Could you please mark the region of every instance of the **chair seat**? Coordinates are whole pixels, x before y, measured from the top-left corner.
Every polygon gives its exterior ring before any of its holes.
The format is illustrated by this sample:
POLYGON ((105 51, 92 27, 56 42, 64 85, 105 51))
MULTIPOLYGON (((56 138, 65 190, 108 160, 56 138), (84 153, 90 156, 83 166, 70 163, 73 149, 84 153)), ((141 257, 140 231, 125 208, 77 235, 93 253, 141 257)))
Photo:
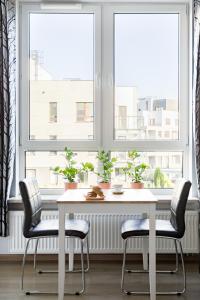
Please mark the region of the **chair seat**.
MULTIPOLYGON (((37 225, 30 230, 28 238, 32 237, 49 236, 58 236, 58 231, 59 225, 58 220, 54 219, 52 220, 41 220, 38 225, 37 225)), ((66 220, 65 225, 65 234, 66 236, 77 237, 83 239, 85 238, 89 231, 89 222, 88 222, 84 220, 79 220, 75 219, 73 220, 66 220)))
MULTIPOLYGON (((149 219, 141 219, 137 220, 131 219, 133 220, 128 220, 123 222, 121 229, 121 235, 123 239, 127 239, 129 237, 144 236, 148 236, 149 234, 149 219)), ((161 236, 175 238, 180 238, 183 236, 179 236, 178 232, 174 229, 169 220, 156 220, 156 236, 161 236)))

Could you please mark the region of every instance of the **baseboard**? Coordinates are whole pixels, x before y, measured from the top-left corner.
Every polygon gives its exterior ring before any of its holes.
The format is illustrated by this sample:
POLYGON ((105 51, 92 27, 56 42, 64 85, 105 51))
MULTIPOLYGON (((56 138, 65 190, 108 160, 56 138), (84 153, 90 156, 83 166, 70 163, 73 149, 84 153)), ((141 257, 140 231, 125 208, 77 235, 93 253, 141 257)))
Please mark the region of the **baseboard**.
MULTIPOLYGON (((93 262, 121 262, 122 260, 122 254, 91 254, 90 257, 90 261, 93 262)), ((20 254, 1 254, 0 257, 0 262, 21 262, 24 255, 20 254)), ((58 254, 38 254, 37 256, 37 260, 41 262, 57 262, 58 258, 58 254)), ((159 262, 163 262, 161 263, 174 261, 175 255, 173 254, 157 254, 156 258, 158 263, 159 262)), ((199 262, 200 258, 198 254, 186 254, 188 255, 184 255, 184 258, 185 262, 199 262)), ((142 255, 140 254, 127 254, 127 261, 134 261, 138 263, 142 263, 142 255)), ((33 255, 27 255, 27 261, 33 261, 33 255)), ((75 260, 78 261, 80 260, 80 255, 76 254, 75 255, 75 260)), ((67 254, 66 256, 66 262, 67 260, 67 254)))

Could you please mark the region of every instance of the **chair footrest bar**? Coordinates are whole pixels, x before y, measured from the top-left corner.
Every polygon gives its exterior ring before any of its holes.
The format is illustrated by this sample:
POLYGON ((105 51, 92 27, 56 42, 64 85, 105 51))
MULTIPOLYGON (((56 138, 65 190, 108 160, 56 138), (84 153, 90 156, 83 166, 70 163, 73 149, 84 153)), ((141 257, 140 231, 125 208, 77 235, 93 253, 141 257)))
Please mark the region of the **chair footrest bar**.
MULTIPOLYGON (((140 291, 130 291, 124 290, 123 293, 127 295, 150 295, 150 292, 140 291)), ((161 292, 156 292, 156 295, 178 295, 178 296, 184 293, 184 291, 169 291, 163 292, 159 291, 161 292)))
MULTIPOLYGON (((35 271, 39 274, 49 274, 47 273, 52 274, 58 273, 58 270, 37 270, 39 271, 35 271)), ((70 271, 66 270, 65 273, 80 273, 83 271, 80 269, 76 269, 72 271, 70 271)), ((89 271, 88 267, 87 269, 84 269, 84 271, 85 273, 89 271)))
MULTIPOLYGON (((40 291, 36 290, 31 290, 29 291, 24 291, 23 294, 28 295, 38 295, 36 294, 40 295, 38 294, 44 295, 42 294, 47 295, 58 295, 58 294, 57 290, 56 292, 40 291)), ((65 291, 64 294, 67 295, 81 295, 83 293, 82 289, 81 291, 71 292, 72 293, 65 291)))
MULTIPOLYGON (((125 272, 130 273, 149 273, 149 270, 142 270, 144 269, 138 270, 126 269, 125 272)), ((164 273, 169 274, 174 274, 178 272, 178 270, 157 270, 156 273, 162 273, 166 274, 164 273)))

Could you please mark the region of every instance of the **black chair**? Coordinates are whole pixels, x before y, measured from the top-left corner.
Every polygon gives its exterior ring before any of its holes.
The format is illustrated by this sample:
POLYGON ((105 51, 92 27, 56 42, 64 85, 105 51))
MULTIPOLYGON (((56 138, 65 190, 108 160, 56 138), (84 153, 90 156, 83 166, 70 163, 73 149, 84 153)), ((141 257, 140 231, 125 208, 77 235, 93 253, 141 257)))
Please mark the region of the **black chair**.
MULTIPOLYGON (((161 292, 157 292, 157 294, 175 294, 179 295, 184 293, 186 289, 186 276, 183 257, 183 253, 182 248, 181 239, 184 235, 185 231, 185 215, 186 205, 191 185, 191 182, 184 179, 181 179, 177 184, 174 190, 172 197, 170 213, 171 213, 170 220, 156 220, 156 237, 161 238, 166 238, 174 240, 176 252, 176 256, 177 258, 177 242, 179 245, 182 265, 183 275, 183 286, 182 290, 178 291, 161 292)), ((149 237, 149 219, 140 219, 138 220, 128 220, 123 223, 121 229, 121 235, 124 241, 124 250, 122 271, 121 288, 122 292, 129 295, 132 294, 149 294, 149 292, 143 292, 129 291, 124 288, 124 281, 125 271, 130 273, 141 272, 137 270, 125 270, 126 260, 126 253, 127 243, 130 238, 139 237, 149 237)), ((177 272, 178 266, 178 261, 176 258, 176 269, 177 272)), ((172 273, 175 271, 169 271, 172 273)))
MULTIPOLYGON (((40 238, 58 237, 58 229, 59 227, 58 220, 55 219, 51 220, 45 220, 41 219, 42 210, 42 206, 40 192, 38 186, 37 180, 33 178, 27 178, 19 182, 19 186, 24 208, 24 215, 23 234, 26 239, 28 239, 26 244, 22 267, 21 288, 24 292, 24 270, 26 258, 27 253, 31 239, 36 241, 35 247, 34 260, 34 267, 36 270, 36 258, 38 243, 40 238)), ((75 238, 79 240, 81 244, 81 269, 72 272, 82 272, 82 289, 74 293, 77 295, 82 294, 85 289, 85 273, 89 268, 89 249, 88 242, 89 222, 82 220, 72 219, 74 220, 66 220, 65 227, 65 234, 67 238, 75 238), (87 267, 88 268, 84 269, 84 263, 83 250, 85 240, 87 244, 87 267)), ((27 295, 40 293, 45 294, 50 292, 30 291, 26 291, 27 295)), ((58 271, 39 271, 39 273, 52 273, 58 271)))

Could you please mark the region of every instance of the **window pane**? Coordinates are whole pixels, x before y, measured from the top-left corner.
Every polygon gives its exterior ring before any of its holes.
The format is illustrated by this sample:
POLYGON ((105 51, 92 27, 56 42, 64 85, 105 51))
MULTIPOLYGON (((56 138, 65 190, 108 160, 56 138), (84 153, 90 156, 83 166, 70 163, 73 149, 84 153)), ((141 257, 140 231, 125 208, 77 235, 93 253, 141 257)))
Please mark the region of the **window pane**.
POLYGON ((178 14, 142 14, 131 13, 129 14, 115 14, 115 34, 114 38, 115 46, 114 72, 115 82, 115 96, 114 100, 115 112, 115 139, 135 140, 146 139, 152 139, 175 140, 179 139, 179 100, 178 96, 179 86, 179 68, 178 64, 179 56, 179 18, 178 14))
POLYGON ((52 123, 56 123, 57 121, 57 102, 50 102, 49 105, 49 122, 52 123))
MULTIPOLYGON (((40 188, 64 188, 63 178, 54 173, 52 170, 55 166, 65 167, 65 162, 66 164, 65 158, 63 152, 57 152, 53 151, 47 152, 40 151, 34 152, 34 156, 32 155, 32 151, 26 153, 26 176, 31 177, 37 177, 40 188)), ((97 162, 96 157, 97 153, 93 152, 77 152, 75 158, 77 163, 77 167, 81 167, 81 162, 91 162, 94 166, 97 171, 97 162)), ((83 175, 82 173, 77 179, 79 180, 79 187, 88 187, 91 185, 96 185, 97 181, 97 176, 93 173, 83 175)))
MULTIPOLYGON (((183 163, 183 152, 141 152, 139 157, 136 161, 137 165, 142 162, 148 163, 150 168, 145 171, 144 176, 144 182, 145 188, 173 188, 175 183, 177 179, 183 177, 183 171, 182 167, 183 163)), ((123 169, 126 167, 129 160, 128 156, 128 152, 113 152, 111 157, 116 157, 117 161, 115 164, 115 170, 112 176, 112 182, 122 182, 125 187, 130 187, 130 178, 124 174, 123 169)))
POLYGON ((94 89, 94 14, 67 13, 59 14, 53 13, 49 14, 45 13, 30 13, 30 101, 30 140, 33 135, 36 140, 49 140, 51 136, 56 135, 58 140, 68 139, 76 140, 78 139, 83 140, 94 139, 93 121, 94 89))

